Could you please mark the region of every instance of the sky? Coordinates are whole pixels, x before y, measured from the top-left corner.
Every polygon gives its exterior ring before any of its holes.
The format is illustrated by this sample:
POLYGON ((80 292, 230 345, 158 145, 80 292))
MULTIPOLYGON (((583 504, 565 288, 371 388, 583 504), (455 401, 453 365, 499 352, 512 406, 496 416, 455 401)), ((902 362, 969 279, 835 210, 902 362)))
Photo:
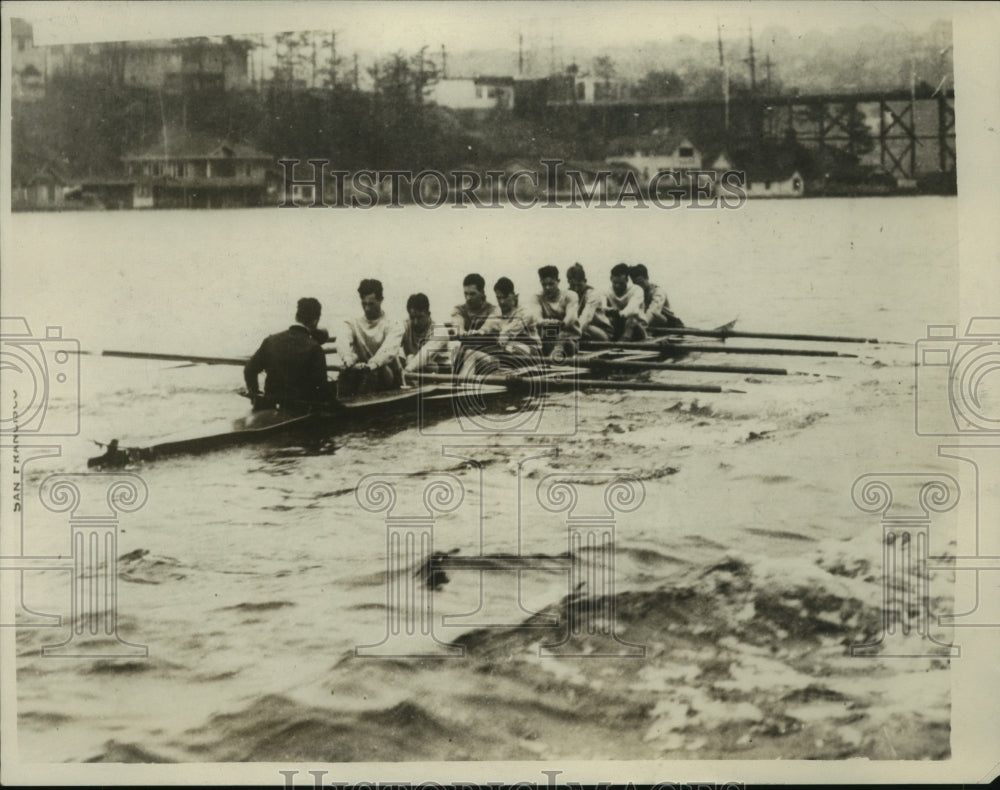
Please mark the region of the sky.
POLYGON ((780 24, 794 34, 870 25, 902 31, 924 29, 932 20, 952 17, 954 4, 935 2, 786 2, 779 0, 712 2, 681 2, 648 0, 644 2, 586 2, 539 0, 528 2, 401 2, 280 2, 252 1, 195 2, 176 0, 172 2, 8 2, 7 14, 27 19, 35 27, 35 44, 179 37, 203 35, 273 33, 288 30, 336 30, 339 51, 413 51, 425 44, 437 50, 442 44, 452 51, 479 49, 517 49, 519 33, 532 42, 555 40, 561 48, 616 46, 683 35, 714 41, 718 24, 725 38, 743 37, 751 23, 756 31, 780 24))

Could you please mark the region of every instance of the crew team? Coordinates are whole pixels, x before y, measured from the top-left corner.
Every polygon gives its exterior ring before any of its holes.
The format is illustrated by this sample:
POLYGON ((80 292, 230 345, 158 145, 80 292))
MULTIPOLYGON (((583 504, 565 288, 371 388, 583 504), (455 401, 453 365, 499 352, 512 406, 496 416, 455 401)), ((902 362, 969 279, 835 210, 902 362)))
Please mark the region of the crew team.
MULTIPOLYGON (((512 280, 502 276, 493 286, 495 304, 487 299, 485 279, 478 274, 468 274, 463 281, 464 302, 456 306, 444 326, 435 324, 427 296, 419 292, 407 298, 407 320, 401 325, 383 312, 383 284, 377 279, 363 279, 358 288, 363 315, 347 320, 336 345, 342 363, 334 391, 338 399, 397 388, 420 373, 454 373, 461 377, 488 374, 540 363, 544 359, 558 363, 574 353, 577 340, 632 341, 645 339, 653 328, 684 326, 671 310, 664 290, 650 281, 646 266, 619 263, 610 270, 610 287, 604 294, 588 283, 583 266, 577 262, 566 271, 568 288, 562 288, 557 266, 542 266, 538 271, 541 289, 522 306, 512 280)), ((321 345, 330 338, 319 326, 322 305, 314 298, 299 299, 295 322, 289 329, 266 338, 244 367, 244 380, 255 410, 270 408, 294 409, 329 400, 334 393, 326 375, 326 357, 321 345), (259 391, 259 373, 266 373, 264 391, 259 391)))

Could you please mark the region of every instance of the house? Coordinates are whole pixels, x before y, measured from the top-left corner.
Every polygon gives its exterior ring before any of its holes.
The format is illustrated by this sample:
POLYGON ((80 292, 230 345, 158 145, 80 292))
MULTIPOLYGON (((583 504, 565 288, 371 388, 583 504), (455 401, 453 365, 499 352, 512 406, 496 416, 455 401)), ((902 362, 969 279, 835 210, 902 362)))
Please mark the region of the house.
POLYGON ((37 101, 45 96, 46 48, 34 47, 32 26, 23 19, 11 18, 11 34, 12 38, 11 55, 12 74, 11 93, 13 99, 23 101, 37 101))
POLYGON ((650 134, 639 137, 619 138, 609 143, 609 150, 613 153, 605 159, 610 164, 625 165, 632 168, 640 178, 647 181, 658 173, 666 171, 679 171, 683 173, 689 170, 697 170, 702 168, 702 154, 686 135, 666 131, 657 130, 650 134))
POLYGON ((598 76, 580 72, 573 63, 564 74, 553 75, 547 79, 547 104, 554 105, 583 104, 596 104, 628 100, 630 96, 630 83, 618 78, 598 76))
POLYGON ((482 76, 469 78, 440 78, 425 88, 425 97, 428 102, 433 102, 440 106, 458 110, 490 110, 496 108, 512 108, 514 104, 514 77, 494 76, 482 76))
POLYGON ((163 88, 166 93, 238 90, 248 88, 247 54, 249 50, 249 44, 230 40, 215 42, 205 39, 185 39, 180 41, 145 41, 129 42, 124 64, 124 81, 126 85, 150 88, 163 88))
POLYGON ((11 171, 11 208, 15 211, 62 210, 101 210, 106 208, 95 193, 87 191, 78 181, 71 177, 66 163, 52 152, 36 146, 29 150, 18 150, 12 160, 11 171))
POLYGON ((54 210, 66 207, 66 192, 71 183, 66 167, 54 157, 44 156, 25 152, 14 159, 11 170, 11 210, 54 210))
POLYGON ((573 97, 577 103, 591 104, 596 103, 619 101, 629 97, 628 83, 614 78, 604 78, 587 74, 579 75, 573 75, 573 97))
POLYGON ((780 157, 766 157, 756 160, 736 161, 723 150, 714 160, 710 168, 714 172, 717 191, 737 194, 733 186, 722 175, 732 171, 743 173, 745 181, 741 188, 747 197, 757 198, 786 197, 802 197, 804 193, 804 180, 799 170, 790 163, 782 162, 780 157))
POLYGON ((267 190, 267 171, 274 158, 245 143, 225 140, 202 133, 167 128, 160 142, 147 150, 122 157, 128 179, 134 184, 132 206, 136 208, 160 207, 207 208, 258 206, 264 203, 267 190))
POLYGON ((46 68, 49 75, 59 72, 79 74, 106 74, 116 83, 124 86, 161 90, 171 95, 183 92, 240 90, 248 87, 248 61, 249 43, 227 37, 219 42, 205 38, 116 42, 93 44, 56 45, 46 48, 47 62, 46 68))

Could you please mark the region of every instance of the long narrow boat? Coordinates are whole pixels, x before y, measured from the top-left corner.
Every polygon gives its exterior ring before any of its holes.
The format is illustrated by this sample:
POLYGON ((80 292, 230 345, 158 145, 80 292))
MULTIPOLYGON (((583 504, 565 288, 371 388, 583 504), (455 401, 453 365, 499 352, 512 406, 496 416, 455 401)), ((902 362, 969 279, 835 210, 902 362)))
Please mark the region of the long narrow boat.
MULTIPOLYGON (((456 397, 463 394, 461 389, 445 385, 432 384, 358 396, 349 400, 336 401, 308 413, 291 413, 275 409, 258 411, 235 421, 231 431, 164 442, 148 446, 122 447, 117 438, 108 443, 104 454, 88 459, 88 469, 117 468, 178 455, 197 454, 240 445, 257 443, 281 437, 304 439, 326 437, 367 426, 392 416, 416 415, 419 406, 421 416, 431 419, 448 414, 456 397)), ((517 387, 489 386, 477 387, 472 402, 485 408, 499 401, 519 398, 517 387)))
MULTIPOLYGON (((611 389, 675 392, 740 393, 742 389, 726 389, 716 384, 691 384, 674 378, 674 374, 703 372, 736 375, 787 375, 785 368, 692 363, 705 350, 723 350, 726 338, 733 335, 734 320, 715 329, 700 331, 694 344, 682 338, 663 338, 634 343, 588 343, 563 365, 545 363, 497 375, 484 375, 474 382, 462 381, 450 374, 428 374, 415 377, 421 385, 329 403, 306 414, 268 410, 236 420, 231 431, 163 442, 148 446, 122 446, 116 438, 107 445, 105 454, 89 459, 88 468, 118 467, 183 454, 196 454, 232 446, 285 438, 313 442, 347 431, 377 424, 390 430, 413 425, 412 417, 431 420, 450 415, 468 414, 470 408, 492 409, 499 402, 510 404, 535 397, 541 381, 544 391, 611 389), (671 382, 649 380, 651 372, 670 372, 671 382), (389 419, 396 415, 398 426, 389 419)), ((109 356, 203 362, 211 364, 243 364, 241 359, 124 352, 103 352, 109 356)), ((843 357, 839 352, 816 352, 777 348, 777 352, 843 357)), ((733 349, 734 353, 775 353, 770 349, 733 349)))

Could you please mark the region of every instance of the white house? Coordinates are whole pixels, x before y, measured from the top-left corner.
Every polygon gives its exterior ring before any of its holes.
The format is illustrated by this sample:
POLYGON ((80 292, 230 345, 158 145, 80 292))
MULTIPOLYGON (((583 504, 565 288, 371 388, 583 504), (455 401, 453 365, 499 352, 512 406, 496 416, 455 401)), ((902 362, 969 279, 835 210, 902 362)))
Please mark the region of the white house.
POLYGON ((582 75, 573 75, 573 82, 574 100, 578 103, 588 104, 614 101, 628 98, 628 84, 621 80, 612 78, 608 79, 587 74, 582 75))
POLYGON ((514 77, 485 77, 439 79, 425 89, 425 97, 428 101, 447 108, 462 110, 490 110, 498 107, 511 108, 514 102, 514 77))
POLYGON ((746 180, 742 188, 747 197, 802 197, 804 193, 804 180, 800 172, 792 166, 771 165, 752 163, 746 163, 741 166, 734 165, 729 156, 723 151, 712 163, 711 168, 716 174, 717 189, 731 193, 735 192, 721 176, 728 171, 742 172, 746 180))
POLYGON ((621 153, 606 157, 607 163, 621 163, 632 167, 641 178, 648 179, 663 171, 685 171, 702 168, 702 154, 686 136, 675 134, 655 134, 635 139, 622 139, 611 145, 621 153))

